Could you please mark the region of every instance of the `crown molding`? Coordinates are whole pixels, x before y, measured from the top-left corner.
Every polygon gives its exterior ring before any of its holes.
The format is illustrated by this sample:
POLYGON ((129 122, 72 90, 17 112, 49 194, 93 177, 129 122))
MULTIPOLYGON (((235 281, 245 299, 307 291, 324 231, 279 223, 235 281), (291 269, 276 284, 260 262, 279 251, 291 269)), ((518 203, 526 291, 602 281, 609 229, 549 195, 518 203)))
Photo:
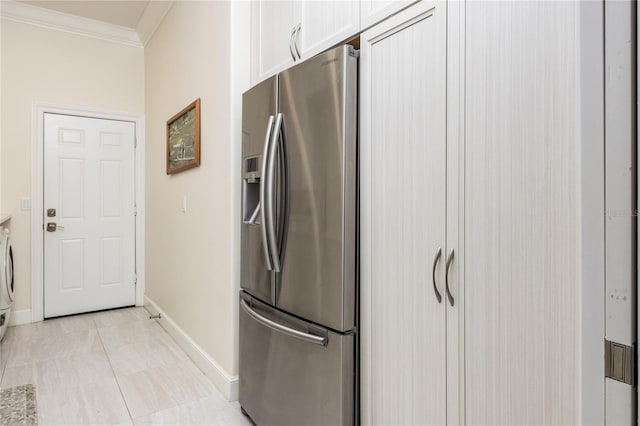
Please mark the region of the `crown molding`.
POLYGON ((136 30, 116 25, 59 12, 11 0, 0 0, 0 16, 4 19, 70 33, 141 48, 143 44, 136 30))
POLYGON ((152 0, 147 5, 136 27, 137 34, 142 44, 145 46, 152 37, 157 29, 172 6, 175 0, 152 0))

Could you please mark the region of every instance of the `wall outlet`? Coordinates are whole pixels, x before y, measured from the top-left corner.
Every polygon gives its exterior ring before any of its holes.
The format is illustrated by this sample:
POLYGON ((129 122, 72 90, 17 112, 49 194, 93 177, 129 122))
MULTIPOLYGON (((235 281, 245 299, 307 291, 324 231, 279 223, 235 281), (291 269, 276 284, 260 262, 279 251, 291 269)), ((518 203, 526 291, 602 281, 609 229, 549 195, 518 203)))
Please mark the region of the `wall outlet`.
POLYGON ((30 211, 31 209, 31 201, 30 197, 23 197, 21 200, 21 210, 24 211, 30 211))

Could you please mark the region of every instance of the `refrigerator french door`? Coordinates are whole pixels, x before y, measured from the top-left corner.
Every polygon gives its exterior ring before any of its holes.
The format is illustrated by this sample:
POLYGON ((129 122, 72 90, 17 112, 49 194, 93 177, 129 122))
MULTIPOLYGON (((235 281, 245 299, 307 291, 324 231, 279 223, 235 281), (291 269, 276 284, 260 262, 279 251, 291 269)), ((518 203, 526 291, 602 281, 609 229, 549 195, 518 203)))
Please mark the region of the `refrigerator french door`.
POLYGON ((241 262, 239 399, 244 411, 259 425, 277 424, 284 425, 349 425, 355 423, 356 371, 357 288, 356 282, 357 182, 357 52, 351 46, 342 46, 305 61, 257 85, 243 95, 242 198, 241 262))

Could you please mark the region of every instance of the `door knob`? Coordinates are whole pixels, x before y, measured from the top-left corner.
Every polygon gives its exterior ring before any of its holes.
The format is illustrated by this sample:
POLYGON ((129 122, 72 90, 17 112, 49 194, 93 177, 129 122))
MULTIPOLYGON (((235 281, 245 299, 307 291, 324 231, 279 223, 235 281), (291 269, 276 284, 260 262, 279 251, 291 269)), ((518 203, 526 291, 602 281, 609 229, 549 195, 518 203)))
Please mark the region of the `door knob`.
POLYGON ((47 232, 54 232, 59 229, 64 231, 64 227, 56 224, 57 223, 52 222, 48 222, 50 223, 47 223, 47 229, 46 227, 47 232))

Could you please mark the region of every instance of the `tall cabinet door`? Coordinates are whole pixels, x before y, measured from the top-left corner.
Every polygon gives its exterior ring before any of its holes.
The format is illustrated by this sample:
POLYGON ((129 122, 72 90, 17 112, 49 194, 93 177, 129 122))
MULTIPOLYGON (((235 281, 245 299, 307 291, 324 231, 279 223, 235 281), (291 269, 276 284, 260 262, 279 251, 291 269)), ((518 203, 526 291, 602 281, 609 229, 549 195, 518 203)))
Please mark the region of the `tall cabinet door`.
POLYGON ((579 424, 580 378, 577 352, 580 327, 580 149, 579 66, 579 2, 466 2, 465 100, 464 249, 464 369, 465 391, 462 423, 471 424, 579 424))
POLYGON ((361 133, 360 154, 361 222, 361 391, 363 424, 446 424, 446 298, 444 286, 445 235, 446 137, 446 4, 424 1, 364 33, 361 37, 361 133))

